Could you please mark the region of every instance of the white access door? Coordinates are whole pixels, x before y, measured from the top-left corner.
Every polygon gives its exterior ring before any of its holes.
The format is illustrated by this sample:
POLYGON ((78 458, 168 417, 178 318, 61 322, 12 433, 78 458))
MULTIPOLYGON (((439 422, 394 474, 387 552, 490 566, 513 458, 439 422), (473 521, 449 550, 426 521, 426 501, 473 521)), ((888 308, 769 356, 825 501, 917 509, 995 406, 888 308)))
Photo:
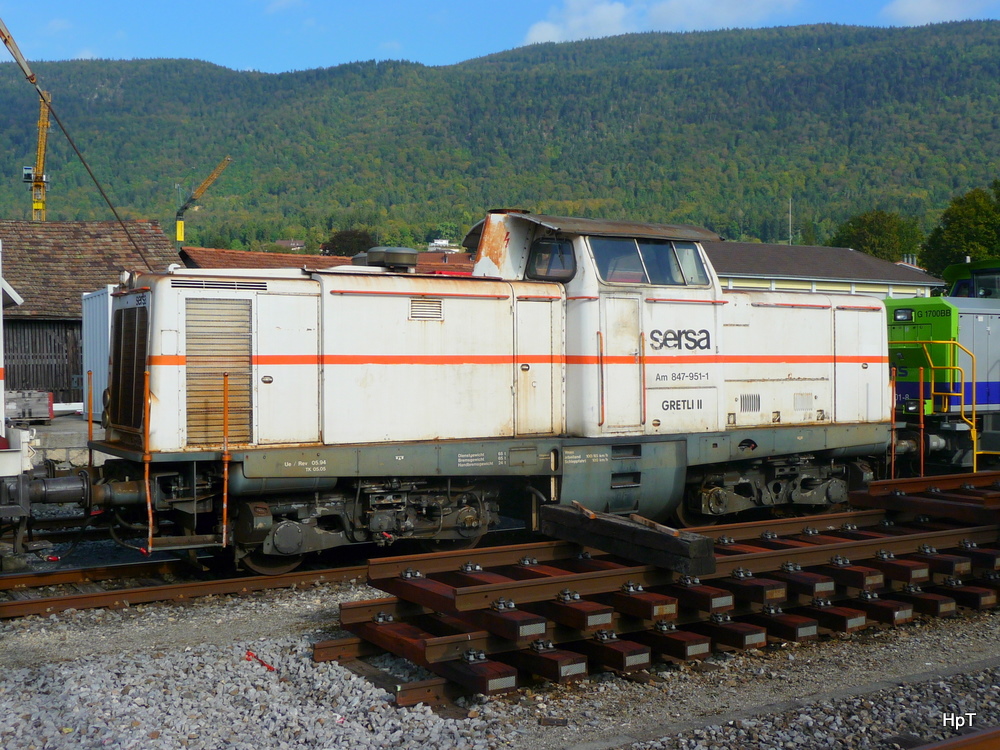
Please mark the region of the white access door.
POLYGON ((254 388, 256 395, 257 441, 262 444, 313 442, 320 440, 319 395, 320 370, 319 349, 319 296, 262 294, 257 296, 256 314, 257 350, 254 354, 254 388))
POLYGON ((642 404, 641 351, 639 301, 636 297, 616 296, 602 297, 602 343, 603 353, 600 358, 604 429, 612 431, 638 430, 642 419, 642 404))
POLYGON ((858 306, 853 308, 840 307, 835 310, 834 328, 835 342, 835 397, 834 414, 836 422, 863 422, 889 419, 890 414, 890 401, 888 395, 888 367, 885 356, 887 328, 881 308, 858 306))
POLYGON ((539 300, 516 299, 516 304, 514 373, 516 409, 515 414, 515 430, 517 435, 549 434, 553 432, 553 406, 557 396, 555 389, 561 387, 561 370, 553 359, 554 338, 557 344, 561 342, 561 331, 556 335, 558 305, 547 299, 539 300))

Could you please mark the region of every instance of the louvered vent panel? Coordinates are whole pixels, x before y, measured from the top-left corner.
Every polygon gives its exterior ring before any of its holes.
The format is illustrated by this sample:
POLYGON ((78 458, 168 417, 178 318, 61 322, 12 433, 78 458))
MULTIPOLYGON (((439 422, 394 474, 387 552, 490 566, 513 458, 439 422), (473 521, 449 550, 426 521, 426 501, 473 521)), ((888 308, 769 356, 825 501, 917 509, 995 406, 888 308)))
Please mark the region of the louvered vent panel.
POLYGON ((410 320, 443 320, 443 311, 442 300, 438 299, 410 299, 410 320))
POLYGON ((741 412, 746 413, 759 413, 761 408, 761 398, 759 394, 743 394, 740 398, 740 404, 741 412))
POLYGON ((216 300, 188 299, 186 303, 186 336, 187 418, 188 446, 223 443, 223 408, 224 373, 229 373, 229 443, 245 443, 251 441, 251 300, 216 300))
POLYGON ((111 399, 107 406, 111 425, 141 432, 143 415, 144 376, 147 356, 148 312, 146 307, 122 308, 114 311, 111 350, 111 368, 109 388, 111 399))
POLYGON ((244 290, 267 291, 267 283, 263 281, 238 281, 203 279, 175 279, 170 282, 173 288, 223 289, 228 290, 244 290))

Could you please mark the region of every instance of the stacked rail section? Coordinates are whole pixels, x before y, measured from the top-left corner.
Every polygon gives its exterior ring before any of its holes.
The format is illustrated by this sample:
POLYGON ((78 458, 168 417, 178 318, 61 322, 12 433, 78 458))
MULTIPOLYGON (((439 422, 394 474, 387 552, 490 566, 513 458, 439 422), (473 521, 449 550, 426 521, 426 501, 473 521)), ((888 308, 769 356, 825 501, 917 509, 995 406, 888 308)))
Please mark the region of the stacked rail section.
MULTIPOLYGON (((565 541, 370 560, 368 581, 391 597, 342 605, 341 623, 354 637, 316 644, 316 661, 338 660, 392 689, 401 705, 444 699, 457 692, 504 693, 535 677, 559 683, 578 679, 597 669, 638 677, 656 660, 697 661, 718 650, 759 648, 772 641, 808 641, 830 632, 851 633, 873 625, 898 626, 920 615, 950 617, 962 609, 980 610, 995 607, 1000 589, 1000 546, 996 519, 981 515, 972 523, 910 513, 865 510, 811 518, 796 518, 693 529, 682 538, 661 526, 660 532, 674 537, 668 548, 698 550, 691 558, 679 553, 681 572, 565 541), (437 674, 438 679, 400 686, 358 660, 387 650, 437 674), (711 545, 699 540, 711 533, 711 545)), ((958 502, 988 507, 1000 497, 1000 487, 953 489, 965 493, 958 502)), ((911 484, 888 495, 918 499, 922 489, 911 484)), ((601 533, 601 518, 592 518, 595 534, 601 533)), ((887 493, 884 487, 874 487, 874 496, 887 493)), ((632 547, 643 557, 642 544, 632 547)), ((930 504, 945 502, 937 495, 930 504)))

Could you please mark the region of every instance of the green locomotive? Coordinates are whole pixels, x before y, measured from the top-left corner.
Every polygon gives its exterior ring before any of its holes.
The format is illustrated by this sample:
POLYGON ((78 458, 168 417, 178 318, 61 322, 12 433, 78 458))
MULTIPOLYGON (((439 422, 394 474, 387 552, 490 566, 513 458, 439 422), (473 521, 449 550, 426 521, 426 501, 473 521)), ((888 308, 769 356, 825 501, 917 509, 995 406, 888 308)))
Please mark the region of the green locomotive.
POLYGON ((1000 258, 948 267, 943 275, 949 286, 947 295, 927 298, 886 300, 890 364, 894 367, 897 424, 904 425, 897 433, 897 453, 916 473, 955 473, 982 469, 997 461, 1000 451, 1000 258))

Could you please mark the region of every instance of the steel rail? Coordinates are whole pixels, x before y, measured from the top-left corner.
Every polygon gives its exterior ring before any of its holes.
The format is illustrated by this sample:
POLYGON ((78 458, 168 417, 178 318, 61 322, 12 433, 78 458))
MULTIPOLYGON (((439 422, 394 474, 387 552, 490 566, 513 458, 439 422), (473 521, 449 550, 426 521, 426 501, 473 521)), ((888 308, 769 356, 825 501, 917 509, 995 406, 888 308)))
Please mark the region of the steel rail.
POLYGON ((159 601, 181 601, 209 595, 240 594, 269 589, 291 587, 319 583, 343 582, 364 578, 367 566, 351 566, 315 571, 299 571, 277 576, 258 576, 143 587, 5 602, 0 602, 0 619, 32 615, 51 614, 71 609, 84 609, 108 607, 123 607, 159 601))
MULTIPOLYGON (((584 596, 613 591, 630 581, 648 588, 672 583, 677 577, 674 572, 648 565, 643 565, 584 573, 572 573, 562 576, 458 587, 414 592, 411 582, 398 576, 408 567, 424 574, 456 569, 455 557, 487 567, 480 559, 478 550, 466 550, 463 554, 449 553, 450 568, 442 567, 445 561, 433 556, 409 556, 407 565, 394 577, 379 578, 370 574, 371 584, 385 591, 420 603, 437 611, 466 612, 485 608, 503 596, 520 604, 548 600, 567 588, 584 596), (420 570, 423 563, 429 570, 420 570)), ((848 540, 838 543, 717 557, 715 573, 701 577, 707 580, 729 577, 738 568, 745 568, 759 574, 779 569, 787 561, 806 566, 826 564, 837 555, 859 560, 876 556, 881 549, 897 554, 915 553, 922 543, 939 548, 956 547, 964 540, 986 545, 996 542, 1000 533, 1000 525, 988 525, 939 531, 932 531, 866 540, 848 540)), ((505 550, 508 560, 515 552, 516 546, 505 550)), ((393 567, 379 565, 376 569, 382 572, 393 567)))
MULTIPOLYGON (((375 580, 397 577, 408 569, 416 569, 425 574, 457 570, 460 565, 468 561, 472 561, 486 567, 515 564, 525 557, 531 557, 540 561, 552 561, 576 556, 587 548, 574 543, 558 541, 546 541, 525 544, 511 545, 378 558, 369 560, 367 570, 369 580, 375 580)), ((595 554, 605 554, 595 550, 595 554)))
MULTIPOLYGON (((514 564, 524 557, 531 557, 543 563, 575 556, 585 551, 595 555, 607 554, 601 551, 570 542, 556 541, 542 542, 466 550, 448 551, 370 559, 369 564, 369 579, 376 580, 396 577, 409 568, 428 574, 455 570, 464 562, 471 561, 486 567, 514 564)), ((850 522, 859 526, 874 526, 886 517, 886 513, 878 510, 867 510, 780 519, 769 519, 755 522, 686 528, 685 531, 715 538, 724 535, 737 540, 757 539, 763 531, 772 531, 778 534, 801 533, 805 527, 836 529, 850 522)))
POLYGON ((141 578, 171 574, 190 567, 188 563, 180 560, 167 560, 154 562, 141 562, 89 568, 71 568, 49 571, 4 574, 0 575, 0 591, 82 583, 109 580, 119 578, 141 578))
POLYGON ((989 488, 1000 491, 1000 471, 972 474, 943 475, 908 478, 890 479, 871 482, 866 490, 859 494, 867 494, 874 497, 878 497, 893 494, 914 494, 938 490, 944 491, 949 490, 978 489, 989 488))
MULTIPOLYGON (((63 517, 38 518, 32 519, 32 531, 38 531, 61 529, 77 529, 83 526, 89 518, 77 514, 76 515, 63 517)), ((11 536, 5 533, 4 538, 11 536)))
POLYGON ((743 541, 758 538, 762 532, 770 531, 780 535, 796 533, 800 533, 807 527, 830 530, 841 528, 845 524, 854 524, 858 526, 874 526, 888 517, 884 510, 855 510, 840 513, 799 516, 784 518, 775 518, 752 522, 713 525, 685 528, 684 531, 714 538, 724 536, 743 541))
POLYGON ((828 563, 833 556, 842 555, 856 562, 876 556, 880 550, 886 550, 897 555, 915 552, 920 545, 925 544, 941 549, 956 547, 965 539, 980 544, 992 544, 1000 538, 1000 525, 988 525, 939 531, 934 531, 866 540, 846 540, 840 543, 731 556, 717 559, 717 572, 704 578, 708 579, 730 576, 739 567, 747 568, 757 573, 778 570, 785 561, 796 562, 804 567, 828 563))

